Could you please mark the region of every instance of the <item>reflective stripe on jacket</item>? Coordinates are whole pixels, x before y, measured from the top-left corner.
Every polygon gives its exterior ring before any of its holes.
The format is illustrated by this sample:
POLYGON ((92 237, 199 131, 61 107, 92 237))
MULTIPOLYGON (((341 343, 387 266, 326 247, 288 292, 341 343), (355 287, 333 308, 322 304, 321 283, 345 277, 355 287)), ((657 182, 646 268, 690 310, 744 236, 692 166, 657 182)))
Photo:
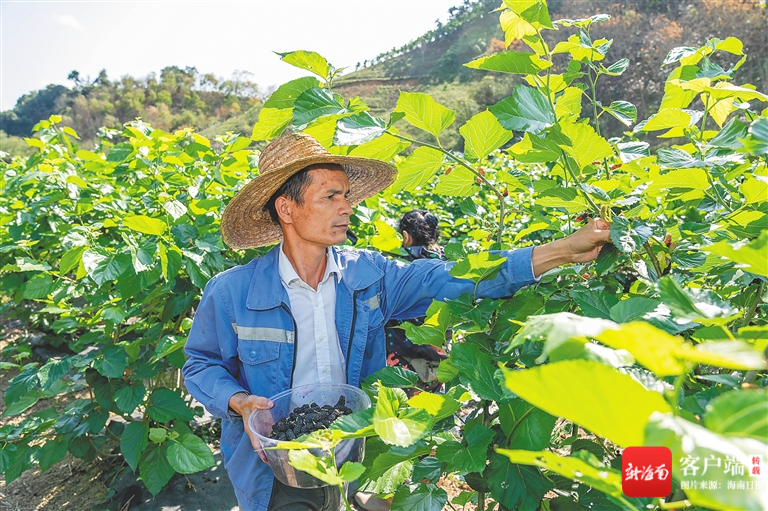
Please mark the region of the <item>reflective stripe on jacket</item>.
MULTIPOLYGON (((243 511, 267 510, 274 478, 269 467, 259 459, 243 429, 243 420, 229 410, 228 403, 233 394, 244 391, 261 396, 270 397, 291 387, 295 360, 295 326, 287 294, 278 274, 278 246, 262 257, 221 273, 209 280, 199 304, 185 349, 188 359, 183 369, 187 389, 212 415, 222 418, 221 450, 228 473, 243 511)), ((447 272, 454 263, 437 260, 418 260, 410 264, 391 260, 375 252, 334 250, 343 277, 337 288, 336 322, 341 348, 346 362, 347 382, 358 387, 361 380, 386 365, 384 325, 389 319, 406 319, 423 316, 433 299, 452 299, 474 290, 474 282, 454 278, 447 272)), ((532 247, 503 253, 507 258, 498 277, 478 285, 478 296, 497 298, 510 296, 520 288, 534 282, 531 263, 532 247)))

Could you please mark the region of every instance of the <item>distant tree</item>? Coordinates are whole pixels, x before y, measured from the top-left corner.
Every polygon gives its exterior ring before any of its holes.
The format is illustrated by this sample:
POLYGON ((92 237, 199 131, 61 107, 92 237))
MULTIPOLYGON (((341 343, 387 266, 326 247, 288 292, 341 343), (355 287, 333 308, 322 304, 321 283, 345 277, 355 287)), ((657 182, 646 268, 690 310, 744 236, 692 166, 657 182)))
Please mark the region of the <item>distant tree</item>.
POLYGON ((79 87, 81 83, 80 73, 76 70, 74 70, 69 73, 67 79, 74 82, 76 87, 79 87))
POLYGON ((9 135, 24 136, 30 136, 32 128, 40 120, 48 117, 55 109, 58 99, 68 92, 67 88, 61 85, 50 84, 44 89, 28 93, 19 98, 14 109, 0 113, 0 129, 9 135))
POLYGON ((100 85, 109 86, 110 84, 109 79, 108 81, 106 69, 102 69, 99 73, 96 79, 93 83, 96 85, 100 85))

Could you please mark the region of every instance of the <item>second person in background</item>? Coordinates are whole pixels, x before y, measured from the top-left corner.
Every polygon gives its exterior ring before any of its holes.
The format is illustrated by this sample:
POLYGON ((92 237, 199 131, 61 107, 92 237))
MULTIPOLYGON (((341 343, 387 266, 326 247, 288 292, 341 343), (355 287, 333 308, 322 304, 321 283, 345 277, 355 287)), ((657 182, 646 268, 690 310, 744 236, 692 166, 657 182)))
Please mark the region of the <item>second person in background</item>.
MULTIPOLYGON (((441 389, 442 385, 437 378, 437 369, 441 360, 448 357, 443 350, 429 345, 416 345, 407 338, 406 331, 398 327, 407 321, 391 320, 386 324, 385 331, 387 355, 387 364, 411 370, 417 373, 419 378, 418 389, 435 392, 441 389)), ((425 210, 413 210, 404 214, 400 220, 398 228, 403 237, 402 247, 409 253, 403 258, 409 261, 420 259, 444 259, 443 249, 438 243, 440 235, 437 216, 425 210)), ((406 320, 417 326, 423 324, 425 317, 406 320)), ((414 394, 414 389, 409 389, 409 398, 414 394)))

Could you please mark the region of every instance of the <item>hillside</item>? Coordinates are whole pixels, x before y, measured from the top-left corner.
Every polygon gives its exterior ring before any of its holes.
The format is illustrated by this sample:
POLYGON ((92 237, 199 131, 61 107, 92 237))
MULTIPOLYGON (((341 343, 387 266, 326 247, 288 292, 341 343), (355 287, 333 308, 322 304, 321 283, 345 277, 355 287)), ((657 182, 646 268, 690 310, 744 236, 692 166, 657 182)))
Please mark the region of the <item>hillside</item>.
MULTIPOLYGON (((768 15, 757 0, 672 0, 661 2, 650 0, 583 0, 577 1, 549 0, 552 20, 582 18, 601 13, 612 15, 608 21, 594 25, 592 37, 613 40, 612 60, 629 59, 630 66, 621 78, 605 77, 598 86, 598 99, 606 105, 615 100, 629 100, 637 106, 639 119, 645 118, 659 105, 668 69, 661 66, 665 57, 673 47, 701 45, 711 38, 735 36, 742 40, 748 59, 737 75, 738 81, 752 83, 761 91, 768 82, 768 15)), ((374 113, 381 115, 394 109, 399 90, 427 92, 457 113, 455 127, 476 113, 506 97, 520 80, 517 76, 472 70, 463 66, 467 61, 505 49, 504 38, 496 13, 489 13, 498 6, 498 1, 480 0, 455 13, 449 23, 399 49, 377 57, 372 64, 342 77, 334 87, 347 97, 358 95, 364 98, 374 113)), ((577 31, 572 27, 544 33, 551 47, 577 31)), ((461 141, 455 129, 445 133, 444 145, 460 148, 461 141)), ((611 133, 620 134, 625 128, 613 119, 604 119, 611 133)), ((531 51, 519 41, 509 49, 531 51)))
MULTIPOLYGON (((742 40, 749 58, 737 75, 737 81, 752 83, 763 91, 768 80, 768 15, 758 0, 574 0, 549 0, 549 6, 553 20, 565 18, 581 18, 600 13, 611 14, 610 20, 593 26, 592 37, 613 40, 611 59, 629 58, 630 66, 621 78, 604 77, 598 86, 598 99, 606 104, 619 99, 631 101, 638 107, 638 119, 644 119, 660 102, 667 71, 661 63, 673 47, 702 45, 709 38, 735 36, 742 40)), ((104 72, 91 84, 79 83, 79 76, 73 76, 75 87, 50 86, 22 97, 14 110, 0 113, 0 129, 10 135, 28 136, 36 121, 57 112, 85 138, 92 138, 100 126, 116 127, 139 116, 161 129, 195 128, 210 138, 228 131, 249 134, 263 103, 256 86, 243 75, 226 81, 189 69, 167 67, 157 77, 151 76, 142 80, 126 77, 111 83, 104 72)), ((337 79, 334 89, 348 97, 359 96, 365 100, 375 115, 384 115, 393 110, 400 90, 426 92, 456 112, 456 126, 510 94, 520 79, 516 76, 472 70, 463 65, 477 57, 504 50, 506 46, 497 13, 498 0, 465 0, 462 4, 449 10, 449 20, 420 37, 357 65, 355 70, 337 79)), ((544 33, 551 47, 575 32, 575 28, 562 28, 544 33)), ((461 140, 456 129, 446 131, 442 141, 445 146, 461 149, 461 140)), ((24 142, 0 134, 0 144, 9 152, 20 151, 24 142)), ((606 119, 605 124, 611 133, 619 134, 625 128, 613 119, 606 119)), ((510 49, 531 51, 519 41, 510 49)))
POLYGON ((65 124, 72 127, 86 140, 93 139, 101 127, 116 128, 139 117, 158 128, 169 131, 184 127, 201 129, 240 115, 261 104, 259 89, 249 78, 249 73, 240 72, 228 80, 218 78, 211 74, 202 74, 194 68, 181 68, 170 65, 161 71, 159 76, 151 75, 141 79, 128 76, 113 81, 108 78, 107 72, 103 71, 92 81, 83 80, 75 70, 68 77, 75 84, 71 89, 60 85, 50 85, 44 89, 21 96, 14 109, 0 113, 0 140, 5 151, 12 152, 19 145, 16 137, 30 136, 34 125, 53 114, 62 115, 65 124))

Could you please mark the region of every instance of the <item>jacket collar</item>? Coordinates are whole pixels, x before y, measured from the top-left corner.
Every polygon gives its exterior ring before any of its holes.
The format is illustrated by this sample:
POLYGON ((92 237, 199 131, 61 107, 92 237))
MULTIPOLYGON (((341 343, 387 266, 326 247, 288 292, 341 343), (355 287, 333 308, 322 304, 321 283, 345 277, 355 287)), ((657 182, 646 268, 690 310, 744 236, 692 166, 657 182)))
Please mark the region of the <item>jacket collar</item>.
MULTIPOLYGON (((289 303, 287 292, 281 282, 279 271, 279 256, 280 246, 276 245, 264 256, 256 259, 254 270, 246 301, 246 308, 253 310, 263 310, 272 309, 289 303)), ((349 251, 345 250, 339 253, 336 248, 332 247, 333 258, 337 261, 338 267, 343 277, 340 282, 353 292, 358 290, 365 289, 383 277, 383 271, 374 264, 367 253, 363 251, 349 251)))

